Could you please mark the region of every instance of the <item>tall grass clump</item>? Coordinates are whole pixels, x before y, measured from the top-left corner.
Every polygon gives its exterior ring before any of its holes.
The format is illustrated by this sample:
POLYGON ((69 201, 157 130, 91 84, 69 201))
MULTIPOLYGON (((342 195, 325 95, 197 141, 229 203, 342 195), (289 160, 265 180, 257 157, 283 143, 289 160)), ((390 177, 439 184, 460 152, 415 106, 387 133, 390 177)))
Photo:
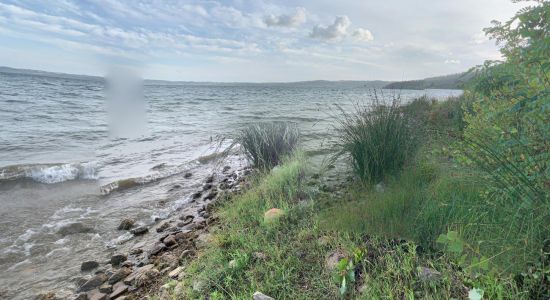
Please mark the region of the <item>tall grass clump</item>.
POLYGON ((337 121, 336 129, 339 137, 338 144, 339 150, 334 157, 345 155, 350 157, 352 167, 355 173, 363 182, 374 183, 381 181, 387 176, 401 170, 407 160, 414 155, 418 145, 417 133, 408 115, 403 113, 397 99, 393 99, 390 104, 384 104, 375 93, 372 104, 356 103, 352 112, 347 112, 340 107, 340 114, 336 117, 337 121))
POLYGON ((251 124, 239 131, 235 137, 233 146, 240 145, 245 155, 256 168, 263 170, 268 170, 279 164, 283 158, 290 155, 297 147, 299 140, 299 131, 295 123, 271 122, 269 123, 259 123, 251 124))

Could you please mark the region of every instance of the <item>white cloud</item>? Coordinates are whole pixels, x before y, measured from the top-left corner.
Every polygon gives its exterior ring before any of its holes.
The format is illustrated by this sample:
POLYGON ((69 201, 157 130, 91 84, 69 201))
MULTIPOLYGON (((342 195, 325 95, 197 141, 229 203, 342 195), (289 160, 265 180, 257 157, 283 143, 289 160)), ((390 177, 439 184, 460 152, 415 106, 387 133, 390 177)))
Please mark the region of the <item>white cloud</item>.
POLYGON ((479 45, 484 43, 490 40, 489 39, 485 34, 486 33, 481 32, 474 35, 473 35, 470 41, 471 44, 479 45))
POLYGON ((264 19, 265 24, 268 26, 292 27, 296 27, 302 24, 306 21, 306 10, 302 7, 298 7, 294 14, 285 14, 277 16, 273 15, 274 14, 267 15, 264 19))
POLYGON ((448 59, 443 63, 448 64, 460 64, 460 60, 454 59, 448 59))
POLYGON ((316 25, 312 30, 309 36, 314 39, 327 40, 338 40, 343 38, 347 35, 347 31, 351 23, 348 17, 344 15, 345 16, 339 16, 335 18, 333 24, 326 26, 316 25))
POLYGON ((362 28, 358 28, 354 30, 353 34, 352 34, 355 39, 360 42, 365 42, 372 41, 374 38, 373 34, 367 29, 362 28))

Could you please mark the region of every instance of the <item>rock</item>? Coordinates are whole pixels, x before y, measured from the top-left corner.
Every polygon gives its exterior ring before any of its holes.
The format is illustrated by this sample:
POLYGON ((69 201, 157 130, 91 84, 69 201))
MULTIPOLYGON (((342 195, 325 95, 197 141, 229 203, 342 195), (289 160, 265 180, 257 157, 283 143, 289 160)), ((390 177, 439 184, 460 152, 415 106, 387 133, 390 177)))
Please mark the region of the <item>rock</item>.
POLYGON ((166 250, 167 248, 165 244, 161 242, 157 243, 147 252, 152 256, 159 254, 161 252, 166 250))
POLYGON ((110 299, 114 299, 120 296, 125 293, 128 289, 128 286, 122 282, 119 282, 113 286, 113 292, 109 295, 110 299))
POLYGON ((183 226, 180 227, 182 227, 193 222, 194 218, 194 216, 192 215, 188 215, 184 216, 180 216, 180 218, 179 219, 183 221, 183 226))
POLYGON ((128 261, 124 261, 120 266, 122 267, 131 268, 134 266, 134 262, 133 262, 126 260, 128 261))
POLYGON ((218 192, 214 190, 210 191, 203 199, 204 200, 213 200, 218 194, 218 192))
POLYGON ((118 253, 119 254, 115 254, 111 257, 110 262, 113 266, 117 266, 121 264, 123 262, 127 260, 127 256, 126 254, 118 253))
POLYGON ((178 267, 167 274, 171 278, 177 278, 179 274, 183 271, 183 268, 182 267, 178 267))
POLYGON ((184 174, 184 178, 186 178, 187 179, 192 177, 194 175, 190 172, 188 172, 184 174))
POLYGON ((202 192, 200 191, 198 191, 194 193, 191 196, 191 197, 194 201, 195 200, 201 197, 202 196, 202 192))
POLYGON ((88 300, 106 300, 107 298, 107 294, 97 290, 94 291, 88 294, 88 300))
POLYGON ((213 185, 209 183, 208 183, 204 185, 202 189, 204 191, 206 191, 212 189, 213 185))
POLYGON ((180 255, 179 259, 181 260, 187 258, 187 257, 191 257, 195 256, 195 251, 193 250, 191 250, 187 249, 189 250, 184 250, 180 255))
POLYGON ((206 283, 204 281, 200 280, 197 280, 193 281, 193 291, 198 292, 196 293, 201 293, 206 287, 206 283))
POLYGON ((57 233, 62 235, 63 236, 82 233, 90 233, 94 231, 94 229, 90 227, 84 225, 83 223, 78 222, 76 223, 71 223, 63 226, 59 229, 57 233))
POLYGON ((167 252, 161 255, 158 259, 157 263, 157 267, 160 269, 164 268, 169 267, 172 269, 178 266, 179 260, 174 254, 167 252))
POLYGON ((418 273, 418 277, 423 281, 433 281, 438 280, 441 278, 441 274, 439 271, 426 267, 418 267, 417 269, 418 273))
POLYGON ((92 290, 100 286, 106 281, 107 281, 108 277, 106 274, 97 274, 90 279, 81 286, 78 290, 80 292, 84 292, 92 290))
POLYGON ((108 279, 108 283, 110 284, 114 284, 120 281, 125 278, 132 273, 131 269, 124 267, 117 271, 108 279))
POLYGON ((229 262, 228 264, 229 268, 235 268, 237 265, 237 263, 235 259, 234 259, 230 261, 229 262))
POLYGON ((85 272, 88 271, 92 270, 98 267, 99 267, 99 263, 96 261, 86 261, 81 264, 81 271, 85 272))
POLYGON ((207 178, 205 182, 208 183, 212 183, 214 180, 214 175, 212 175, 208 177, 207 178))
POLYGON ((148 232, 148 228, 145 226, 141 226, 131 230, 131 233, 135 235, 142 235, 148 232))
POLYGON ((56 296, 54 292, 48 292, 40 294, 35 297, 35 300, 55 300, 56 298, 56 296))
POLYGON ((211 234, 207 233, 206 234, 202 234, 198 236, 195 242, 196 242, 197 249, 198 248, 202 248, 206 246, 211 242, 212 238, 211 234))
POLYGON ((274 300, 274 298, 268 296, 258 291, 256 291, 253 295, 253 300, 274 300))
POLYGON ((228 172, 231 168, 230 166, 224 166, 223 170, 221 171, 224 173, 228 172))
POLYGON ((92 278, 92 275, 86 275, 88 276, 78 277, 75 279, 74 280, 76 286, 79 287, 83 285, 85 283, 92 278))
POLYGON ((275 222, 284 215, 284 211, 280 209, 276 208, 272 208, 264 213, 264 222, 267 224, 271 224, 275 222))
POLYGON ((160 276, 160 272, 156 269, 152 268, 144 272, 138 276, 136 277, 135 282, 136 286, 140 287, 145 285, 149 283, 155 279, 160 276))
POLYGON ((183 188, 182 187, 180 184, 176 184, 170 188, 169 191, 170 192, 183 188))
POLYGON ((326 257, 325 261, 325 265, 326 269, 330 270, 334 270, 339 261, 347 256, 345 252, 341 249, 337 249, 337 250, 331 253, 326 257))
POLYGON ((166 222, 165 221, 162 225, 157 228, 156 229, 157 232, 159 233, 164 231, 170 227, 170 224, 166 222))
POLYGON ((135 222, 135 220, 128 218, 127 219, 123 219, 117 228, 119 230, 129 230, 134 226, 135 222))
POLYGON ((261 252, 254 252, 252 255, 254 259, 264 261, 267 259, 267 255, 261 252))
POLYGON ((154 266, 153 264, 150 264, 146 265, 137 269, 124 279, 123 282, 128 285, 133 284, 133 283, 137 277, 141 276, 143 273, 153 268, 154 266))
POLYGON ((170 247, 177 244, 176 237, 175 239, 174 235, 170 235, 165 238, 164 237, 163 243, 168 247, 170 247))
POLYGON ((91 298, 85 293, 80 293, 71 298, 71 300, 89 300, 93 298, 91 298))
POLYGON ((112 291, 113 286, 111 284, 105 283, 99 287, 99 290, 101 293, 110 294, 112 291))

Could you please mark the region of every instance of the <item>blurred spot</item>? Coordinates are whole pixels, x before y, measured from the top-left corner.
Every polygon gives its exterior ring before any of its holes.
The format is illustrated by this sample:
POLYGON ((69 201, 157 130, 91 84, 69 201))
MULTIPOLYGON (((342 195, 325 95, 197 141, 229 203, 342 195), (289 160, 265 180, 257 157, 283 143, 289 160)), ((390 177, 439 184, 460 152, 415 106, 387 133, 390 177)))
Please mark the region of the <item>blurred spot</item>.
POLYGON ((115 138, 133 138, 141 136, 145 134, 146 118, 146 113, 143 92, 143 80, 137 73, 131 70, 123 68, 112 68, 106 77, 106 94, 110 137, 115 138))

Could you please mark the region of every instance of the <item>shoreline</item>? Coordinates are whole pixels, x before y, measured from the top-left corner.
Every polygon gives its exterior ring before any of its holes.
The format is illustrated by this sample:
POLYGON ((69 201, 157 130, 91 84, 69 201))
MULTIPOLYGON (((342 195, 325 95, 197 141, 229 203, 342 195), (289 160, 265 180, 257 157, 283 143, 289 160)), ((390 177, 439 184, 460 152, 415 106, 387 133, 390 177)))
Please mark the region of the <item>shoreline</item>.
POLYGON ((231 167, 225 166, 222 170, 215 172, 204 180, 202 187, 192 194, 190 202, 178 209, 165 219, 157 219, 152 226, 134 226, 134 219, 123 219, 117 230, 126 231, 137 237, 147 236, 148 240, 139 241, 126 252, 116 252, 104 261, 83 261, 81 267, 81 277, 76 280, 74 293, 68 294, 63 291, 50 291, 36 295, 35 300, 72 299, 78 300, 125 299, 129 297, 139 297, 142 293, 159 284, 164 277, 175 278, 182 271, 179 262, 194 257, 198 248, 204 247, 209 228, 217 219, 211 214, 212 207, 221 200, 225 199, 231 195, 240 193, 247 178, 252 172, 250 166, 231 171, 231 167))

